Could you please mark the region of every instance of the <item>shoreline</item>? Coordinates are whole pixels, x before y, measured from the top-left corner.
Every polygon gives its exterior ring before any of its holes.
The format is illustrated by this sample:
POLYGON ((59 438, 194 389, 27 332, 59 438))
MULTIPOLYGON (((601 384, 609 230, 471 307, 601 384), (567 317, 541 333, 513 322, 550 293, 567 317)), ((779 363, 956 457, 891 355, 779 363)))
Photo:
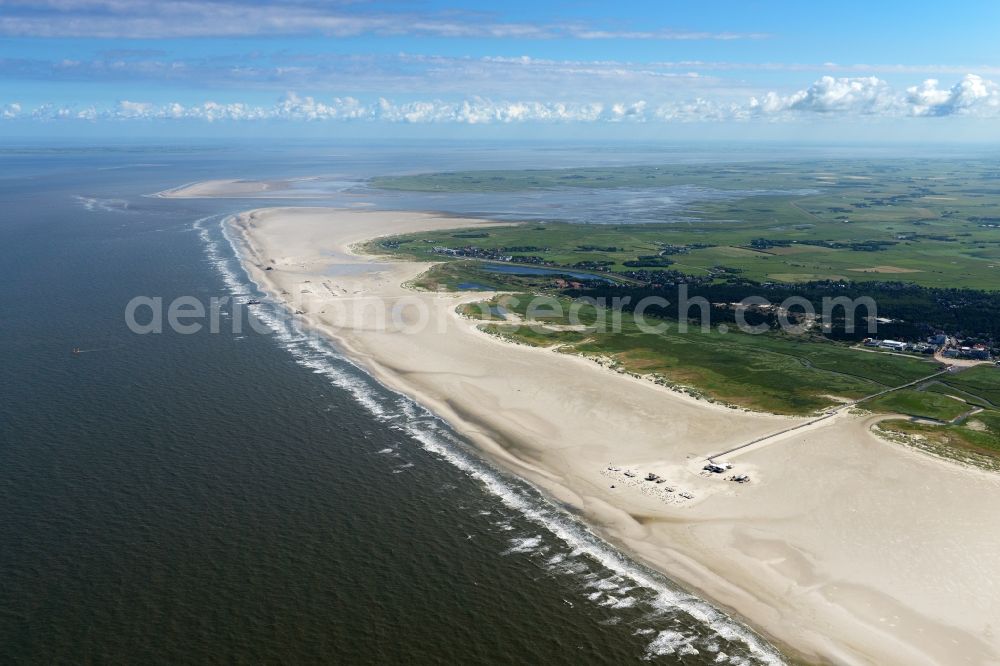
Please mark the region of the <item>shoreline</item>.
POLYGON ((243 199, 258 196, 283 199, 307 198, 303 195, 289 194, 287 188, 288 180, 263 181, 228 179, 216 179, 218 180, 194 181, 147 195, 154 198, 175 198, 179 199, 190 198, 239 198, 243 199))
MULTIPOLYGON (((340 348, 387 386, 412 398, 446 420, 492 460, 544 490, 642 562, 740 617, 784 648, 807 659, 855 663, 935 663, 962 646, 971 664, 996 657, 996 645, 983 642, 981 637, 916 616, 911 632, 889 632, 853 607, 879 605, 903 617, 907 610, 877 586, 873 589, 815 570, 824 550, 791 532, 777 538, 768 524, 789 522, 796 495, 780 487, 779 479, 795 468, 780 452, 788 442, 744 453, 756 482, 735 492, 714 478, 706 481, 678 462, 699 453, 699 436, 734 441, 786 428, 794 418, 763 415, 699 401, 643 379, 617 375, 586 358, 548 353, 548 349, 520 349, 477 330, 475 323, 455 313, 456 305, 494 292, 447 294, 408 291, 399 286, 431 265, 354 254, 351 248, 361 241, 406 230, 471 226, 480 222, 451 216, 350 210, 284 208, 245 212, 236 218, 245 253, 240 259, 252 278, 292 312, 301 308, 305 322, 335 340, 340 348), (451 327, 440 337, 377 332, 364 323, 346 329, 321 309, 340 298, 360 295, 359 302, 371 297, 395 299, 411 297, 427 305, 451 327), (691 485, 695 499, 688 504, 657 502, 606 488, 607 454, 619 454, 624 467, 654 467, 674 485, 691 485), (561 408, 543 400, 559 382, 531 382, 537 366, 555 377, 587 384, 587 396, 561 408), (578 409, 609 401, 608 386, 629 396, 604 410, 605 423, 587 421, 586 427, 546 422, 547 411, 587 420, 578 409), (317 284, 328 286, 310 305, 295 303, 290 287, 317 284), (511 370, 510 359, 519 359, 511 382, 487 372, 467 373, 481 355, 488 359, 483 368, 511 370), (769 510, 742 517, 743 498, 757 496, 769 510), (840 602, 816 592, 817 584, 828 594, 832 588, 858 586, 840 602), (623 428, 606 421, 627 421, 632 442, 620 443, 613 436, 623 428), (622 449, 579 440, 591 438, 594 427, 622 449), (536 390, 541 406, 518 400, 513 391, 536 390), (368 266, 368 272, 331 274, 329 266, 353 267, 368 266), (656 427, 671 429, 679 441, 666 445, 656 427), (505 411, 530 425, 516 427, 496 415, 505 411), (331 229, 323 220, 343 222, 351 229, 331 229), (629 409, 637 407, 649 423, 637 422, 629 409), (798 588, 808 601, 786 598, 798 588), (580 465, 582 455, 590 466, 601 460, 598 470, 580 465), (450 362, 452 378, 439 379, 450 362), (922 636, 922 650, 910 644, 922 636), (274 225, 283 233, 267 235, 274 225), (757 521, 751 530, 740 524, 757 521), (803 614, 819 622, 805 623, 803 614), (825 625, 832 638, 819 631, 825 625)), ((894 447, 874 438, 864 417, 832 417, 862 449, 874 446, 881 457, 900 458, 894 447)), ((830 437, 830 423, 816 427, 830 437)), ((715 439, 706 448, 716 450, 723 446, 715 439)), ((909 463, 924 467, 930 463, 920 458, 909 463)), ((995 492, 990 507, 1000 506, 995 492)), ((995 608, 987 626, 997 619, 995 608)), ((786 439, 802 438, 798 431, 786 439)))

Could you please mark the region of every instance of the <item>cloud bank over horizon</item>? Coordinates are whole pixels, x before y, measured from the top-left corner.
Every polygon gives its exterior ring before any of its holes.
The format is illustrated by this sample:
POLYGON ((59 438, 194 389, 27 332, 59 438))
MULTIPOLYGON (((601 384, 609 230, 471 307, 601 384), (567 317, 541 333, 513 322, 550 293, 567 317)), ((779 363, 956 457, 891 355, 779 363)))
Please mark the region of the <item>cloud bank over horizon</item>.
POLYGON ((508 136, 541 136, 551 128, 562 135, 657 137, 673 132, 686 137, 759 136, 812 139, 821 123, 824 137, 881 136, 891 124, 894 137, 923 140, 929 131, 937 138, 1000 139, 1000 72, 993 27, 1000 18, 1000 4, 980 4, 973 17, 943 4, 916 12, 903 0, 843 0, 836 11, 806 3, 750 3, 728 0, 711 3, 551 3, 517 0, 487 7, 469 0, 424 0, 393 3, 347 0, 0 0, 0 131, 8 135, 78 134, 100 136, 155 122, 179 135, 207 124, 234 133, 305 133, 318 122, 335 132, 386 133, 391 125, 400 136, 448 135, 449 128, 508 127, 508 136))
POLYGON ((497 100, 481 95, 454 101, 437 99, 396 102, 385 96, 366 101, 350 96, 312 97, 289 92, 273 105, 209 101, 191 104, 121 100, 109 106, 41 104, 32 108, 16 100, 0 106, 0 120, 82 121, 191 120, 210 122, 241 121, 364 121, 407 124, 450 123, 473 125, 523 123, 724 122, 794 122, 813 117, 896 118, 919 117, 942 118, 952 116, 983 118, 1000 118, 1000 85, 975 74, 968 74, 950 87, 943 87, 938 79, 929 79, 899 91, 878 77, 822 77, 806 88, 787 94, 769 92, 734 103, 700 97, 656 103, 643 99, 611 99, 604 101, 497 100))

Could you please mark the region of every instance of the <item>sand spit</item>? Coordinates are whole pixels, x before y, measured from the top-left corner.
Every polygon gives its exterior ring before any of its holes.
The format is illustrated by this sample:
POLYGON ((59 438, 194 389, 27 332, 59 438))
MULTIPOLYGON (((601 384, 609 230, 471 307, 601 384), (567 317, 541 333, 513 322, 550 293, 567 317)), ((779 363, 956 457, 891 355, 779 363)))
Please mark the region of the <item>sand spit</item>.
POLYGON ((407 394, 442 416, 490 457, 576 509, 606 537, 679 582, 746 618, 753 626, 810 660, 850 664, 983 664, 1000 662, 1000 529, 1000 476, 958 466, 876 438, 870 428, 878 418, 841 414, 734 455, 732 472, 722 475, 702 472, 704 456, 788 427, 790 418, 732 410, 689 398, 650 383, 614 373, 587 359, 497 341, 454 311, 459 304, 488 294, 417 293, 402 287, 430 265, 357 255, 351 247, 363 240, 403 232, 473 226, 481 221, 416 213, 297 208, 248 211, 232 221, 242 241, 243 262, 255 280, 390 387, 407 394), (734 473, 750 475, 749 484, 725 480, 734 473), (664 481, 644 480, 650 472, 664 481))
POLYGON ((272 181, 250 180, 219 179, 191 183, 157 193, 153 196, 164 198, 252 198, 256 196, 269 196, 280 195, 284 197, 288 196, 289 182, 280 180, 272 181))

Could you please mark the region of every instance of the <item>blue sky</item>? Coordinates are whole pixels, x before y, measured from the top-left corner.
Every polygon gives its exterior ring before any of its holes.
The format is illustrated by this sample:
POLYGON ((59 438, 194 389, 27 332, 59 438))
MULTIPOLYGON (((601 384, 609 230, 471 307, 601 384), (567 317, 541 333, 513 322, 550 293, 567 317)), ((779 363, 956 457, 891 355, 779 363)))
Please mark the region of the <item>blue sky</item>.
POLYGON ((481 3, 408 0, 391 2, 293 0, 284 2, 85 0, 0 0, 0 134, 114 134, 144 132, 350 136, 563 136, 659 138, 879 138, 995 141, 1000 138, 1000 61, 994 33, 1000 22, 1000 3, 992 2, 714 2, 503 2, 483 11, 481 3))

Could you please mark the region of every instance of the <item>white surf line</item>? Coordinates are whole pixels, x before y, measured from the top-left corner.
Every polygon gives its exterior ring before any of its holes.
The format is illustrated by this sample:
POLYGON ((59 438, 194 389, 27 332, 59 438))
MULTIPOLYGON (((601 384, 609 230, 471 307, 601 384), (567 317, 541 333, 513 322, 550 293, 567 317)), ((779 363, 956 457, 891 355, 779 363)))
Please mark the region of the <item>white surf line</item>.
MULTIPOLYGON (((651 592, 655 597, 645 603, 662 613, 683 612, 719 638, 744 647, 752 659, 762 664, 775 665, 785 663, 780 653, 750 627, 736 620, 707 601, 686 592, 666 575, 642 565, 592 531, 587 525, 556 505, 532 484, 493 465, 472 449, 461 446, 459 437, 443 419, 410 398, 388 387, 351 359, 340 353, 330 339, 306 334, 295 319, 288 320, 292 330, 283 330, 279 319, 260 310, 254 314, 277 333, 277 338, 299 364, 327 377, 331 383, 347 392, 379 421, 393 424, 416 441, 424 450, 436 455, 482 485, 488 493, 529 521, 539 526, 578 555, 584 554, 606 570, 651 592), (381 404, 376 395, 360 381, 332 364, 330 360, 342 361, 413 410, 400 419, 381 404), (536 492, 536 497, 511 482, 508 476, 536 492), (304 355, 305 347, 323 358, 304 355), (423 424, 425 418, 433 425, 423 424)), ((195 225, 206 244, 207 253, 232 293, 249 293, 249 286, 228 267, 228 258, 221 256, 217 242, 208 235, 204 224, 215 215, 199 219, 195 225)), ((224 214, 220 223, 222 236, 234 254, 233 259, 245 278, 259 291, 266 294, 266 290, 249 275, 241 260, 240 242, 231 235, 228 222, 233 216, 224 214)), ((288 304, 273 298, 273 306, 289 311, 288 304)))
POLYGON ((173 187, 169 188, 153 193, 145 194, 141 196, 152 198, 173 198, 169 195, 173 193, 194 185, 203 181, 192 181, 173 187))

